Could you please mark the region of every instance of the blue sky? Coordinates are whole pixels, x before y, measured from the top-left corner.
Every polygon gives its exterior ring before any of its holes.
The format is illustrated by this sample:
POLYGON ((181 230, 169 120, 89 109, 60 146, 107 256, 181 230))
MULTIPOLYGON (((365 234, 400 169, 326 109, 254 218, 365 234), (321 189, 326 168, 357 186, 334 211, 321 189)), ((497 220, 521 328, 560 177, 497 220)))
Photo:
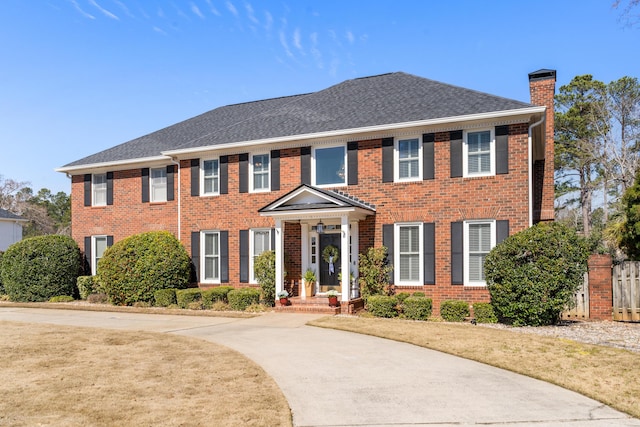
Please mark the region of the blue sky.
POLYGON ((527 74, 543 67, 558 70, 558 88, 576 75, 589 73, 605 83, 626 75, 640 78, 640 26, 630 27, 620 21, 621 11, 612 8, 613 0, 465 1, 428 1, 182 0, 164 1, 124 0, 0 0, 0 176, 31 183, 32 188, 70 192, 70 180, 53 170, 70 162, 223 105, 316 91, 348 79, 396 71, 404 72, 523 101, 529 101, 527 74))

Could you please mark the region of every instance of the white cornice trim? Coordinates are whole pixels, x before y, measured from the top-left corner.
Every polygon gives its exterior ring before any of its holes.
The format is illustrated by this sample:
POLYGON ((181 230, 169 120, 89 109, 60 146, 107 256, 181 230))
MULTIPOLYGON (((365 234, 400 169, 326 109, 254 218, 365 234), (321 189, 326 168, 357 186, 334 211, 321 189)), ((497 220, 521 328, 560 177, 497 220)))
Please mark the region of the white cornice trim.
POLYGON ((110 169, 117 168, 121 166, 131 166, 140 165, 149 166, 150 163, 166 163, 172 161, 171 157, 162 155, 163 156, 157 156, 124 160, 111 162, 104 162, 65 167, 54 169, 56 172, 67 173, 80 173, 84 171, 91 172, 95 171, 97 169, 110 169))

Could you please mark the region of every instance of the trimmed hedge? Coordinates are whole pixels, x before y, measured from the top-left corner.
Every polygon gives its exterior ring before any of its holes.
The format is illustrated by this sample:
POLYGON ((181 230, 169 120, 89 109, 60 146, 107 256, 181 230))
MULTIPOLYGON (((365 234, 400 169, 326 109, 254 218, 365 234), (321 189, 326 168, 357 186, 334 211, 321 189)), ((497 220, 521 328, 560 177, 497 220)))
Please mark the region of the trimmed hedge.
POLYGON ((461 322, 470 315, 469 309, 469 305, 466 301, 456 300, 446 300, 441 303, 440 314, 442 318, 446 321, 455 322, 461 322))
POLYGON ((229 305, 232 310, 243 311, 252 304, 258 304, 260 300, 260 296, 261 294, 260 290, 252 288, 241 288, 239 289, 234 289, 228 292, 227 296, 228 298, 229 305))
POLYGON ((5 294, 5 290, 2 281, 2 273, 1 269, 2 263, 2 259, 4 252, 2 251, 0 251, 0 295, 4 295, 5 294))
POLYGON ((185 309, 190 308, 190 304, 194 302, 198 302, 202 301, 202 290, 198 288, 191 288, 187 289, 180 289, 175 291, 176 297, 177 305, 181 308, 185 309))
POLYGON ((166 289, 160 289, 154 292, 154 305, 160 307, 168 307, 177 304, 176 291, 178 290, 174 288, 170 288, 166 289))
POLYGON ((416 297, 412 296, 404 300, 403 305, 403 311, 406 318, 414 320, 427 320, 431 316, 432 312, 432 299, 423 297, 416 297))
POLYGON ((49 302, 54 303, 60 303, 73 302, 74 300, 75 299, 71 296, 67 295, 60 295, 58 296, 50 297, 49 302))
POLYGON ((395 296, 399 303, 402 304, 405 300, 411 296, 411 294, 407 292, 399 292, 401 293, 397 293, 395 296))
POLYGON ((367 299, 367 311, 376 317, 391 318, 398 316, 398 312, 396 308, 398 301, 396 297, 383 295, 370 295, 367 299))
POLYGON ((191 264, 189 256, 183 245, 170 233, 166 231, 152 231, 131 236, 116 243, 105 251, 103 256, 98 263, 97 278, 111 302, 117 305, 131 305, 137 302, 153 302, 155 290, 170 288, 182 289, 188 286, 191 272, 191 264))
POLYGON ((229 286, 221 286, 213 288, 202 291, 202 300, 204 308, 208 309, 212 307, 214 303, 219 302, 228 303, 228 293, 235 288, 229 286))
POLYGON ((44 302, 55 296, 64 295, 73 296, 76 289, 76 280, 81 270, 81 262, 80 251, 76 243, 71 237, 59 235, 47 235, 28 238, 15 243, 8 248, 1 259, 0 272, 5 290, 12 301, 27 302, 44 302))
POLYGON ((410 295, 415 298, 420 297, 425 297, 425 293, 423 292, 414 292, 414 293, 410 295))
POLYGON ((80 299, 86 300, 88 296, 92 294, 97 293, 97 289, 96 283, 93 276, 79 276, 76 282, 79 294, 80 299))
POLYGON ((473 304, 474 316, 477 323, 497 323, 498 320, 491 303, 483 303, 479 302, 473 304))

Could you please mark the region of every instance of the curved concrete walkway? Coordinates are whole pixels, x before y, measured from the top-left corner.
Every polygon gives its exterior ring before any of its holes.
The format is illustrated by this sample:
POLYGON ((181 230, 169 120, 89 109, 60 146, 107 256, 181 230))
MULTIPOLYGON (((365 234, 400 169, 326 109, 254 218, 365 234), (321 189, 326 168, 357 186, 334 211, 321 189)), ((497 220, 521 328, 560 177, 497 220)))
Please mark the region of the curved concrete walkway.
POLYGON ((223 344, 244 354, 262 366, 280 386, 290 405, 296 426, 470 426, 476 425, 517 426, 556 426, 571 427, 640 426, 640 420, 631 418, 596 401, 547 383, 467 360, 407 344, 362 335, 305 326, 306 322, 318 315, 268 314, 248 319, 73 311, 8 307, 0 307, 0 320, 16 321, 180 334, 223 344))

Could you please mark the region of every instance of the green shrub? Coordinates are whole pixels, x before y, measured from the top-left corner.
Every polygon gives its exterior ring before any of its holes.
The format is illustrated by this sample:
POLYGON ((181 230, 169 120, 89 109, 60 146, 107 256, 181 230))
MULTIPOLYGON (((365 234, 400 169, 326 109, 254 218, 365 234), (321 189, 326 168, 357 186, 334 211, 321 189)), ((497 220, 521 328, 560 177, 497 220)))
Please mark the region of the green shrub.
POLYGON ((383 246, 375 248, 369 248, 365 254, 359 254, 359 276, 358 280, 362 295, 366 301, 370 295, 380 295, 393 291, 388 285, 389 281, 389 275, 394 268, 388 264, 387 253, 387 248, 383 246))
POLYGON ((54 303, 61 303, 70 302, 74 301, 74 298, 72 296, 66 295, 60 295, 58 296, 50 297, 49 302, 54 303))
POLYGON ((154 292, 154 305, 160 307, 168 307, 177 303, 176 293, 177 289, 173 288, 169 288, 165 289, 159 289, 154 292))
POLYGON ((416 297, 412 296, 404 300, 403 305, 403 311, 406 318, 416 320, 427 320, 431 316, 432 310, 432 301, 430 298, 420 297, 416 297))
POLYGON ((390 318, 398 316, 398 312, 396 308, 398 301, 396 297, 383 295, 372 295, 367 298, 367 311, 373 315, 377 317, 390 318))
POLYGON ((415 298, 421 297, 425 297, 425 293, 423 292, 414 292, 414 293, 410 295, 415 298))
POLYGON ((94 304, 104 304, 108 303, 108 298, 106 294, 102 293, 98 293, 94 294, 90 294, 87 298, 87 302, 94 304))
POLYGON ((189 284, 191 266, 188 254, 183 246, 171 233, 164 231, 155 231, 134 235, 116 243, 105 251, 103 256, 98 263, 97 276, 99 282, 112 303, 118 305, 131 305, 137 301, 153 302, 155 290, 169 288, 183 289, 189 284))
POLYGON ((262 291, 262 298, 265 304, 272 306, 275 304, 276 291, 275 290, 275 276, 276 272, 275 261, 275 251, 264 251, 255 259, 254 266, 254 273, 256 281, 259 283, 262 291))
POLYGON ((5 291, 12 301, 28 302, 33 301, 48 301, 52 296, 65 295, 73 296, 76 289, 76 280, 81 270, 81 260, 79 248, 73 239, 67 236, 57 235, 46 235, 27 238, 15 243, 9 247, 2 257, 0 271, 5 291))
POLYGON ((3 251, 0 251, 0 295, 4 295, 5 294, 5 290, 3 285, 2 282, 2 273, 1 269, 2 263, 3 251))
POLYGON ((496 323, 498 320, 493 308, 493 306, 489 303, 483 303, 479 302, 473 304, 474 316, 477 323, 496 323))
POLYGON ((553 324, 559 320, 560 314, 574 302, 574 294, 582 283, 584 274, 587 269, 588 248, 585 239, 578 236, 574 230, 558 223, 541 223, 513 235, 494 247, 488 255, 485 262, 485 274, 492 305, 499 318, 515 325, 528 325, 533 326, 553 324))
POLYGON ((458 300, 446 300, 441 303, 440 314, 442 318, 446 321, 455 322, 461 322, 470 315, 469 309, 469 305, 467 302, 458 300))
POLYGON ((405 300, 411 296, 411 294, 407 292, 399 292, 401 293, 397 293, 395 296, 400 304, 402 304, 405 300))
POLYGON ((258 304, 260 300, 260 291, 256 289, 252 288, 241 288, 239 289, 234 289, 227 293, 230 309, 238 311, 243 311, 249 306, 253 304, 258 304))
POLYGON ((190 288, 188 289, 182 289, 176 290, 176 300, 179 307, 184 309, 189 308, 189 305, 194 302, 201 302, 202 298, 202 290, 198 288, 190 288))
POLYGON ((212 307, 215 302, 219 302, 228 303, 227 294, 235 288, 230 286, 221 286, 213 288, 202 291, 202 301, 204 308, 208 309, 212 307))
POLYGON ((95 293, 94 276, 79 276, 76 282, 80 299, 86 300, 89 295, 95 293))

